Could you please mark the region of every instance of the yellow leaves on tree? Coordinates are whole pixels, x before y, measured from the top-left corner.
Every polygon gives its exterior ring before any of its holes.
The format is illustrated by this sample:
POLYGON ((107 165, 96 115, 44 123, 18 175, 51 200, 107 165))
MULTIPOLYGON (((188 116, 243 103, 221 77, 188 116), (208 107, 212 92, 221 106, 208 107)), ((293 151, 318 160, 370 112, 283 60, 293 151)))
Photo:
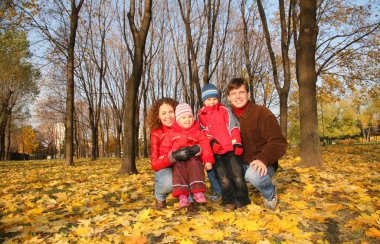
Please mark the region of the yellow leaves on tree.
POLYGON ((18 151, 21 153, 31 154, 35 152, 38 147, 38 142, 36 138, 36 133, 34 129, 30 126, 25 126, 21 128, 19 138, 18 151))

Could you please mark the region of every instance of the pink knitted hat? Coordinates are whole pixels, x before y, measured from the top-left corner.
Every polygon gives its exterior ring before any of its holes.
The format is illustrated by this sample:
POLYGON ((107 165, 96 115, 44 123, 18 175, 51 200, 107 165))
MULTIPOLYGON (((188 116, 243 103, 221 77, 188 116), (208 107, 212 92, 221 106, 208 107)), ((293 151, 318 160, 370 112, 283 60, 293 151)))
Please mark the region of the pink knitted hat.
POLYGON ((186 103, 180 103, 182 104, 178 104, 175 110, 176 119, 177 123, 178 121, 182 116, 187 115, 189 114, 193 116, 192 110, 190 106, 186 103))

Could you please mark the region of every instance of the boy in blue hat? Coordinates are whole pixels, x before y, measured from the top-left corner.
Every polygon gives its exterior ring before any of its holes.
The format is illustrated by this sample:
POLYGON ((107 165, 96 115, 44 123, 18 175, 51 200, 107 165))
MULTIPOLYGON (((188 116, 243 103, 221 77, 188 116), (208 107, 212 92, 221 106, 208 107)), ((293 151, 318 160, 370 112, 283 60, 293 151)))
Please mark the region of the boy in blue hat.
POLYGON ((226 206, 226 210, 231 210, 243 207, 250 203, 250 200, 248 196, 248 189, 244 178, 242 162, 240 157, 243 153, 243 149, 241 141, 240 130, 239 124, 233 113, 222 104, 220 102, 220 97, 217 88, 212 84, 208 84, 202 88, 202 96, 203 106, 198 113, 198 119, 203 131, 204 131, 208 138, 215 157, 214 169, 222 189, 222 203, 226 206))

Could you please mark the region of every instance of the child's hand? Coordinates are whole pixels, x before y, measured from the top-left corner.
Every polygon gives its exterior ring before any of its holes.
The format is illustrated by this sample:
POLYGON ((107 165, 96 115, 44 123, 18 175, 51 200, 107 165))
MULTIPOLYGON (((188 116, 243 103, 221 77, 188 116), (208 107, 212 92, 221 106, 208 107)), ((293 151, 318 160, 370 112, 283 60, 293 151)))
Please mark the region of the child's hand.
POLYGON ((193 151, 187 147, 176 150, 177 151, 171 152, 171 156, 177 161, 186 161, 188 160, 196 154, 193 151))
POLYGON ((243 153, 243 146, 240 144, 233 144, 234 152, 235 155, 237 156, 241 156, 243 153))
POLYGON ((206 164, 205 162, 204 168, 205 166, 205 170, 207 170, 207 171, 212 169, 212 164, 208 162, 206 164))
POLYGON ((219 154, 221 153, 223 149, 221 145, 219 144, 217 140, 213 139, 210 141, 210 145, 212 149, 214 154, 219 154))

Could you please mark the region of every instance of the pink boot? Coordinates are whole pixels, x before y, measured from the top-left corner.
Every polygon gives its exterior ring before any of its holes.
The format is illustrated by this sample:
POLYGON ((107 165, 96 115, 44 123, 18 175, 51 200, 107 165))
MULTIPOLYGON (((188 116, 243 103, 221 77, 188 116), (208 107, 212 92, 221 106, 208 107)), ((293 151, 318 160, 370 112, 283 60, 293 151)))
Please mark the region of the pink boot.
POLYGON ((179 208, 182 208, 187 207, 191 204, 190 203, 187 196, 185 195, 180 195, 179 198, 179 208))
POLYGON ((203 193, 202 192, 198 192, 194 194, 194 200, 199 203, 205 203, 206 201, 206 199, 203 193))

